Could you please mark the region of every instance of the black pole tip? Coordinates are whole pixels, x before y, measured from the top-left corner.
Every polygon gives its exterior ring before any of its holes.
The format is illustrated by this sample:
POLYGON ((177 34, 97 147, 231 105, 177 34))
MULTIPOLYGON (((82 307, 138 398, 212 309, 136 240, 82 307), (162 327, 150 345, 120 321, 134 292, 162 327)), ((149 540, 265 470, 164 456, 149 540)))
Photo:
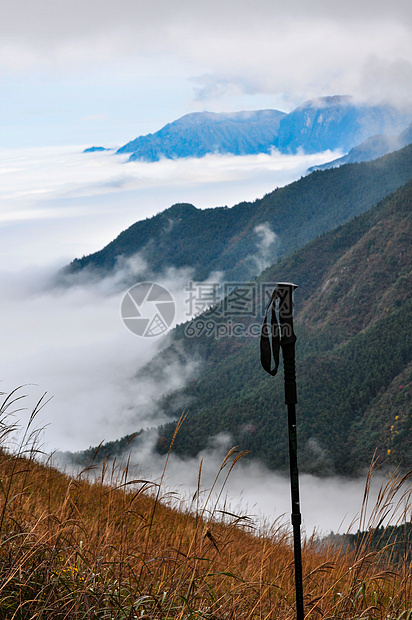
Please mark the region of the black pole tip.
POLYGON ((278 282, 277 285, 277 287, 288 287, 292 289, 292 292, 299 286, 293 283, 287 282, 278 282))

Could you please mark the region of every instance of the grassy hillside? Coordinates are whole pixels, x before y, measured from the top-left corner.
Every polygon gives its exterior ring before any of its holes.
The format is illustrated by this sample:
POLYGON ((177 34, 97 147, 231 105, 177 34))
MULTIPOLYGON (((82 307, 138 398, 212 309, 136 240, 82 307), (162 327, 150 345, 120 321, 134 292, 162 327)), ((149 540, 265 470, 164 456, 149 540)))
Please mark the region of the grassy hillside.
POLYGON ((244 202, 231 208, 223 207, 201 210, 187 204, 176 205, 151 218, 135 223, 99 252, 74 260, 64 272, 69 274, 87 268, 102 274, 117 268, 120 261, 139 252, 148 264, 150 277, 172 266, 177 268, 188 266, 194 269, 194 279, 203 279, 215 271, 223 271, 228 279, 244 280, 256 276, 261 270, 262 261, 267 264, 280 256, 285 256, 322 234, 346 222, 355 216, 368 210, 380 200, 412 178, 412 144, 404 149, 371 162, 343 166, 337 169, 315 172, 252 203, 244 202), (261 238, 255 227, 265 225, 277 234, 277 240, 262 255, 261 238))
MULTIPOLYGON (((411 254, 411 224, 412 185, 411 181, 371 210, 307 245, 288 258, 268 268, 255 283, 257 295, 265 282, 292 281, 299 284, 296 296, 299 460, 300 470, 325 475, 334 473, 351 475, 367 467, 376 449, 381 462, 407 469, 411 466, 411 439, 412 423, 410 403, 412 345, 411 254)), ((219 432, 230 433, 233 443, 250 452, 252 458, 262 459, 270 468, 284 469, 288 467, 286 410, 284 405, 282 376, 268 377, 260 366, 258 337, 235 336, 215 337, 221 327, 236 322, 243 322, 246 332, 251 324, 261 325, 262 317, 224 316, 224 306, 219 306, 188 324, 178 326, 174 333, 174 343, 140 374, 155 374, 160 384, 170 361, 177 355, 202 361, 200 375, 181 391, 166 397, 161 406, 173 417, 179 417, 184 407, 189 414, 175 442, 175 450, 181 454, 196 455, 219 432), (208 333, 209 322, 215 327, 208 333)), ((158 450, 163 451, 169 444, 176 424, 172 422, 159 429, 158 450)), ((116 447, 109 444, 105 447, 107 453, 115 452, 116 447)))
MULTIPOLYGON (((26 443, 14 455, 0 448, 0 618, 21 620, 131 620, 136 618, 210 620, 225 618, 244 620, 271 618, 290 620, 295 617, 294 602, 293 555, 289 533, 279 522, 258 531, 247 517, 217 512, 200 487, 191 504, 182 504, 179 510, 169 508, 161 485, 134 479, 126 464, 109 467, 107 463, 90 478, 90 470, 71 477, 36 461, 37 451, 26 443)), ((306 619, 313 620, 322 617, 346 620, 363 617, 390 620, 407 620, 412 604, 412 587, 406 555, 397 554, 395 563, 389 545, 378 551, 368 545, 368 537, 362 536, 351 552, 309 538, 303 544, 303 570, 306 619)), ((367 530, 373 532, 386 505, 393 502, 397 489, 408 480, 391 478, 367 530)), ((12 397, 7 397, 1 408, 2 424, 2 443, 7 443, 7 410, 16 406, 12 397)), ((217 473, 224 478, 239 454, 228 455, 217 473)), ((393 525, 402 524, 403 515, 393 525)))

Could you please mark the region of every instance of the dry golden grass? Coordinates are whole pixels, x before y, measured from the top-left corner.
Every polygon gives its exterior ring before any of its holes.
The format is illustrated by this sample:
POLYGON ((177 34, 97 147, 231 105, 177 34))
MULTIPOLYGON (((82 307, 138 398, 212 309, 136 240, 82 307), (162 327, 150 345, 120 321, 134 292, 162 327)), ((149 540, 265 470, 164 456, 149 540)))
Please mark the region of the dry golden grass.
MULTIPOLYGON (((252 532, 245 521, 209 510, 206 498, 195 512, 182 504, 180 511, 171 509, 162 500, 162 488, 143 481, 128 481, 128 468, 103 468, 100 479, 91 481, 85 472, 76 477, 63 474, 49 465, 39 464, 29 430, 15 454, 3 448, 0 453, 0 619, 130 619, 135 618, 172 619, 291 620, 295 617, 293 552, 287 530, 277 524, 263 532, 252 532)), ((364 537, 353 554, 321 545, 314 538, 303 543, 303 563, 306 618, 408 620, 412 617, 411 567, 407 560, 394 565, 387 550, 375 552, 364 537)), ((409 496, 408 479, 393 476, 380 494, 373 517, 376 526, 393 499, 403 489, 403 503, 409 496)), ((2 408, 3 444, 7 442, 12 426, 6 424, 6 411, 14 403, 11 396, 2 408)), ((218 473, 225 476, 239 456, 232 450, 218 473)))

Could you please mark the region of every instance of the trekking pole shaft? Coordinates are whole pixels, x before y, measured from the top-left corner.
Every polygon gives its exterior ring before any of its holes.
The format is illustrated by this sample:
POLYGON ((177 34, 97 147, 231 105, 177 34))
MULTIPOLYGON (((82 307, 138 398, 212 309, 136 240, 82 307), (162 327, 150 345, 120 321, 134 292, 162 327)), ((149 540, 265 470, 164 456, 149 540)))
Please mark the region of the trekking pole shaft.
POLYGON ((281 344, 284 367, 284 380, 285 402, 287 406, 288 420, 289 453, 290 469, 292 513, 291 518, 293 530, 295 573, 296 601, 296 620, 304 620, 302 564, 301 541, 301 521, 297 451, 297 436, 296 413, 297 394, 295 368, 295 346, 296 338, 293 327, 293 291, 296 286, 289 283, 279 283, 279 319, 281 334, 281 344))
POLYGON ((285 402, 287 406, 288 418, 289 455, 290 469, 292 514, 291 518, 293 530, 295 572, 296 602, 296 608, 297 620, 303 620, 304 616, 301 542, 301 520, 298 471, 297 446, 296 402, 297 402, 295 371, 295 354, 294 352, 295 342, 284 344, 283 348, 284 372, 285 402))
POLYGON ((288 404, 288 422, 289 444, 290 471, 292 511, 291 518, 293 529, 295 572, 296 604, 296 608, 297 620, 303 620, 304 616, 303 597, 302 560, 301 547, 301 521, 298 472, 297 457, 297 446, 296 417, 295 404, 288 404))

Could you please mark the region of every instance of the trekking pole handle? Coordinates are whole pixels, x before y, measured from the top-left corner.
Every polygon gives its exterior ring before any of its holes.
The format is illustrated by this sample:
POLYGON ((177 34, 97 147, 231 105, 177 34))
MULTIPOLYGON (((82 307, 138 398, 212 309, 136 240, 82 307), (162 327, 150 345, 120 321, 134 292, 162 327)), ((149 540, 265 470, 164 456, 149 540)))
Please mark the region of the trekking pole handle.
POLYGON ((278 316, 280 331, 280 344, 282 349, 284 370, 285 404, 293 404, 297 403, 296 375, 295 374, 295 348, 296 336, 294 332, 293 321, 293 292, 298 287, 294 283, 280 282, 277 286, 278 312, 278 316))

